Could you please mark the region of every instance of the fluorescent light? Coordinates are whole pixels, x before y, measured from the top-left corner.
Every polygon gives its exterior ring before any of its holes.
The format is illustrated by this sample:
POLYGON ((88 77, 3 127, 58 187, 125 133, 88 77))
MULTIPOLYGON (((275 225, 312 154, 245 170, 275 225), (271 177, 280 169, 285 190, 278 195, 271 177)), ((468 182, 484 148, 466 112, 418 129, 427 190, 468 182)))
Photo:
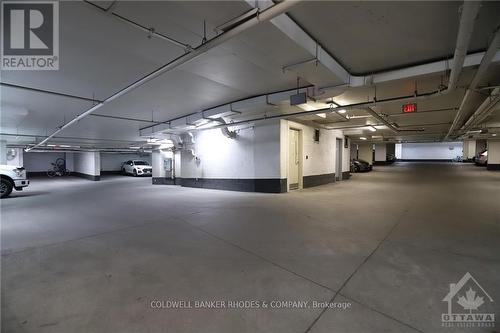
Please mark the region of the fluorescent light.
POLYGON ((361 140, 367 140, 367 138, 365 137, 360 137, 361 140))
POLYGON ((322 118, 326 118, 326 113, 320 113, 315 115, 318 116, 322 118))
POLYGON ((147 141, 147 143, 155 143, 160 139, 154 138, 148 138, 147 141))
POLYGON ((56 147, 56 145, 52 144, 48 144, 45 146, 50 147, 56 147))
POLYGON ((69 148, 72 146, 68 145, 60 145, 61 148, 69 148))
POLYGON ((373 131, 371 132, 375 132, 377 129, 373 126, 368 126, 368 130, 373 131))
POLYGON ((496 133, 492 133, 492 136, 497 136, 497 134, 496 133))
POLYGON ((347 112, 345 109, 342 109, 335 111, 339 113, 342 114, 343 114, 347 112))
POLYGON ((128 148, 133 149, 140 149, 140 147, 138 146, 131 146, 128 148))

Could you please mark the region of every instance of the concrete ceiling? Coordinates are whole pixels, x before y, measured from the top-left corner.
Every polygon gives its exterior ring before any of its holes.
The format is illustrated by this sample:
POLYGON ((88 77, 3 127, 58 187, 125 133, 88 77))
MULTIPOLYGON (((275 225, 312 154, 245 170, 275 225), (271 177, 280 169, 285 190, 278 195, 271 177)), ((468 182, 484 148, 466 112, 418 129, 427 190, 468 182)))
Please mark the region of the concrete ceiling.
MULTIPOLYGON (((311 35, 352 74, 362 75, 443 59, 448 59, 453 56, 459 23, 461 1, 403 1, 395 3, 394 1, 307 1, 295 7, 288 13, 301 27, 311 35)), ((500 1, 483 1, 477 20, 469 49, 472 52, 486 49, 491 38, 491 34, 500 22, 500 1)))
MULTIPOLYGON (((302 66, 301 71, 283 70, 284 66, 310 59, 310 54, 271 23, 263 23, 215 48, 198 58, 153 80, 101 109, 60 133, 54 142, 77 142, 99 146, 126 146, 133 142, 146 140, 139 135, 139 128, 248 97, 295 88, 297 76, 301 77, 300 85, 315 84, 320 87, 342 84, 340 80, 319 63, 302 66)), ((457 2, 375 2, 347 2, 305 1, 291 11, 289 15, 353 74, 378 71, 452 56, 455 44, 459 17, 457 2)), ((60 2, 60 71, 2 71, 2 82, 102 100, 134 81, 184 53, 183 48, 158 38, 149 38, 147 33, 104 14, 85 2, 60 2)), ((112 11, 184 43, 198 47, 203 37, 203 21, 206 20, 208 40, 218 35, 214 28, 252 9, 245 1, 150 1, 124 1, 116 3, 112 11)), ((20 135, 1 136, 11 144, 24 144, 36 142, 92 106, 92 102, 1 86, 1 132, 20 135)), ((442 138, 460 105, 464 90, 460 89, 449 96, 418 102, 418 114, 401 115, 401 102, 376 109, 401 126, 426 126, 426 131, 434 134, 433 139, 442 138)), ((333 99, 341 105, 369 100, 376 94, 378 99, 412 94, 417 83, 418 93, 434 91, 448 78, 445 72, 350 89, 333 99)), ((499 2, 483 2, 469 51, 485 48, 499 20, 499 2)), ((292 113, 299 110, 295 107, 282 105, 278 108, 250 110, 243 116, 258 115, 264 113, 292 113)), ((326 119, 313 115, 300 119, 334 127, 343 119, 337 115, 328 115, 326 119)), ((500 66, 494 65, 481 85, 500 84, 500 66)), ((460 75, 459 88, 468 86, 476 68, 471 66, 460 75)), ((374 118, 356 118, 342 124, 351 127, 374 122, 374 118)), ((484 97, 472 101, 467 112, 472 113, 484 97)), ((351 110, 351 116, 367 116, 364 110, 351 110)), ((393 138, 394 134, 380 126, 380 134, 393 138)), ((498 112, 494 111, 489 119, 495 123, 498 112)), ((99 6, 106 7, 113 2, 97 2, 99 6)), ((345 133, 358 133, 360 129, 353 129, 345 133)), ((330 99, 323 96, 324 103, 330 99)))

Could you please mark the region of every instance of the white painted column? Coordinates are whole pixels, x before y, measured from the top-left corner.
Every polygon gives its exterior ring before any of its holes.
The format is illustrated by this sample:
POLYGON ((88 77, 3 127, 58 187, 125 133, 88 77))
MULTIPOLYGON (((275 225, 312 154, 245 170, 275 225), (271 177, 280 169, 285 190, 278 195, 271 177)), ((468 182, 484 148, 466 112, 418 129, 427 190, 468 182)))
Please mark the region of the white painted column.
POLYGON ((463 147, 463 159, 466 160, 472 160, 472 159, 476 154, 476 140, 464 140, 463 147))
POLYGON ((495 170, 500 171, 500 140, 488 140, 488 160, 487 169, 490 170, 495 170))
POLYGON ((377 143, 379 144, 375 144, 375 163, 380 162, 383 164, 386 162, 387 148, 385 143, 377 143))
POLYGON ((358 158, 367 162, 371 165, 373 165, 373 144, 369 143, 365 144, 359 144, 358 147, 358 158))
POLYGON ((4 140, 0 140, 0 164, 4 165, 7 164, 7 152, 6 141, 4 140))
POLYGON ((98 181, 100 180, 100 152, 96 151, 89 151, 85 152, 78 152, 74 153, 73 166, 74 170, 73 174, 77 176, 91 180, 98 181))

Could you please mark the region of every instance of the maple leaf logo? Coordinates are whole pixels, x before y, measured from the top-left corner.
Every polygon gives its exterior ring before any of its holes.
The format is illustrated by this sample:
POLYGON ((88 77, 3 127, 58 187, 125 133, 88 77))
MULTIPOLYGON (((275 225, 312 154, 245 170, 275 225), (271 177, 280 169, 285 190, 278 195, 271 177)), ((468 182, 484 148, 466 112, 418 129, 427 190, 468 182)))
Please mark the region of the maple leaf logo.
POLYGON ((460 305, 465 309, 463 310, 468 310, 472 313, 472 310, 477 310, 484 302, 484 301, 483 297, 477 296, 476 297, 476 292, 469 288, 467 292, 466 290, 465 296, 460 296, 457 302, 460 305))

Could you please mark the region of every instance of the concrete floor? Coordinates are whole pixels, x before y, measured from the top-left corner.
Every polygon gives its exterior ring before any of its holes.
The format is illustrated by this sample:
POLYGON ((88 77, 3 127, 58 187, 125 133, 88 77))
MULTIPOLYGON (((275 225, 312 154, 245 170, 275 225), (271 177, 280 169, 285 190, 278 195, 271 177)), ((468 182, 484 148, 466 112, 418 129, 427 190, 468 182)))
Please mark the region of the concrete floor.
POLYGON ((469 271, 496 301, 492 310, 500 317, 500 173, 464 164, 400 164, 378 167, 371 173, 354 175, 351 180, 287 194, 257 194, 150 185, 151 178, 109 177, 97 182, 73 178, 55 180, 35 179, 27 190, 1 201, 2 281, 2 332, 319 332, 500 332, 500 323, 493 329, 465 329, 441 328, 441 314, 447 310, 443 301, 450 283, 455 283, 469 271), (347 310, 317 308, 203 309, 151 309, 150 300, 246 300, 269 301, 277 300, 350 302, 352 306, 347 310))

